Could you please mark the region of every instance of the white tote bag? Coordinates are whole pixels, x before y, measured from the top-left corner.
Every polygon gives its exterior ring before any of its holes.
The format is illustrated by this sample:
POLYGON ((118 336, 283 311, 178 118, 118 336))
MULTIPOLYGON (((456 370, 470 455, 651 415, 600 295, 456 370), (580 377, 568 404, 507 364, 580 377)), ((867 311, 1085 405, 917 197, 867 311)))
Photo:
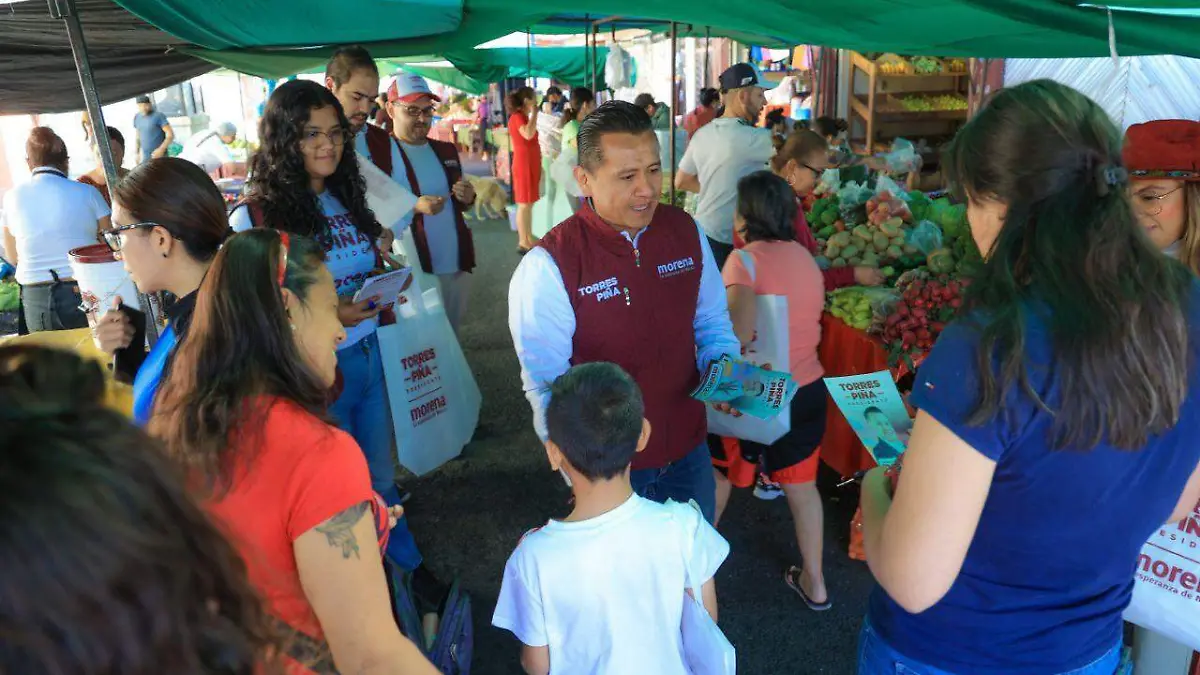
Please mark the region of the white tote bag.
MULTIPOLYGON (((756 301, 756 320, 754 340, 745 348, 742 359, 759 366, 770 366, 775 370, 786 372, 790 369, 787 297, 778 295, 758 295, 756 301)), ((716 411, 711 406, 706 409, 709 433, 769 445, 775 442, 790 430, 790 407, 786 407, 775 417, 765 420, 746 415, 739 417, 716 411)), ((746 250, 736 250, 734 255, 739 255, 749 274, 752 282, 756 280, 756 271, 753 257, 746 250)))
POLYGON ((414 278, 412 286, 404 293, 396 307, 397 323, 377 329, 380 349, 400 465, 418 475, 426 474, 459 455, 474 434, 480 414, 481 394, 447 318, 436 286, 423 291, 420 279, 414 278))
POLYGON ((1138 558, 1132 600, 1124 615, 1126 620, 1160 634, 1196 650, 1200 650, 1200 503, 1192 514, 1179 523, 1164 525, 1147 542, 1138 558))
POLYGON ((683 535, 681 542, 686 586, 684 594, 681 624, 681 635, 685 662, 692 675, 736 675, 736 650, 703 605, 702 586, 693 580, 689 562, 692 541, 683 535))

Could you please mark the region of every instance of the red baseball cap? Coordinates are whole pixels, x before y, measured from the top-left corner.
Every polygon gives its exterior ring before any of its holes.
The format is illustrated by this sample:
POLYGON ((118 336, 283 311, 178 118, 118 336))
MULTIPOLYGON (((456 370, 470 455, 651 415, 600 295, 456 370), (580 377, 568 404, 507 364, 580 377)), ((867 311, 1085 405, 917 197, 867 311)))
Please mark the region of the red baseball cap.
POLYGON ((1188 120, 1174 119, 1170 120, 1158 120, 1131 126, 1126 132, 1123 150, 1123 160, 1131 180, 1149 180, 1162 179, 1192 181, 1200 181, 1200 122, 1188 120))
POLYGON ((399 73, 387 90, 387 101, 392 102, 414 103, 422 98, 428 98, 441 103, 441 98, 432 93, 425 79, 418 75, 410 73, 399 73))

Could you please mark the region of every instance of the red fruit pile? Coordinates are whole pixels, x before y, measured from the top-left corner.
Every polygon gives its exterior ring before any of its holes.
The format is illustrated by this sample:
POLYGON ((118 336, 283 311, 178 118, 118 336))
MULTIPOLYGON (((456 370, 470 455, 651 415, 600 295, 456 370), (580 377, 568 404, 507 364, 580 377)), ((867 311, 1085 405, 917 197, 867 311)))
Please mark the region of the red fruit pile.
POLYGON ((906 354, 911 357, 924 355, 930 349, 945 326, 954 316, 962 303, 961 295, 968 282, 942 276, 931 279, 915 279, 902 289, 902 296, 884 322, 881 336, 895 357, 906 354))

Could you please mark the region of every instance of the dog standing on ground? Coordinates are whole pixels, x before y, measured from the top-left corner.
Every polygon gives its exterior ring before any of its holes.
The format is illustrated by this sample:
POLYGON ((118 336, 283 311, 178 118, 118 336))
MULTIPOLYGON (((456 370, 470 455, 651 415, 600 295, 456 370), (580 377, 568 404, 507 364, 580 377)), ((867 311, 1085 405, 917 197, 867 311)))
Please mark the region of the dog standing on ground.
POLYGON ((473 218, 477 220, 507 218, 508 195, 498 180, 494 178, 468 175, 467 178, 475 189, 476 198, 472 214, 473 218))

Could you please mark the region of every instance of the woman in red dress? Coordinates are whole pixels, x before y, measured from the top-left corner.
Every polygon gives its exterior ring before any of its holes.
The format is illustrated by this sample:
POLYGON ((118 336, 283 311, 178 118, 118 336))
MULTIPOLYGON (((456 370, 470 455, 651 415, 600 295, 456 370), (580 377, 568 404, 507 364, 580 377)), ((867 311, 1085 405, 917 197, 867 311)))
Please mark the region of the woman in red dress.
POLYGON ((532 232, 532 208, 540 196, 540 188, 542 161, 537 128, 538 111, 536 101, 536 94, 531 87, 523 87, 509 94, 508 104, 511 115, 507 124, 512 146, 512 160, 511 167, 513 198, 517 208, 518 252, 522 254, 527 253, 535 244, 532 232))

